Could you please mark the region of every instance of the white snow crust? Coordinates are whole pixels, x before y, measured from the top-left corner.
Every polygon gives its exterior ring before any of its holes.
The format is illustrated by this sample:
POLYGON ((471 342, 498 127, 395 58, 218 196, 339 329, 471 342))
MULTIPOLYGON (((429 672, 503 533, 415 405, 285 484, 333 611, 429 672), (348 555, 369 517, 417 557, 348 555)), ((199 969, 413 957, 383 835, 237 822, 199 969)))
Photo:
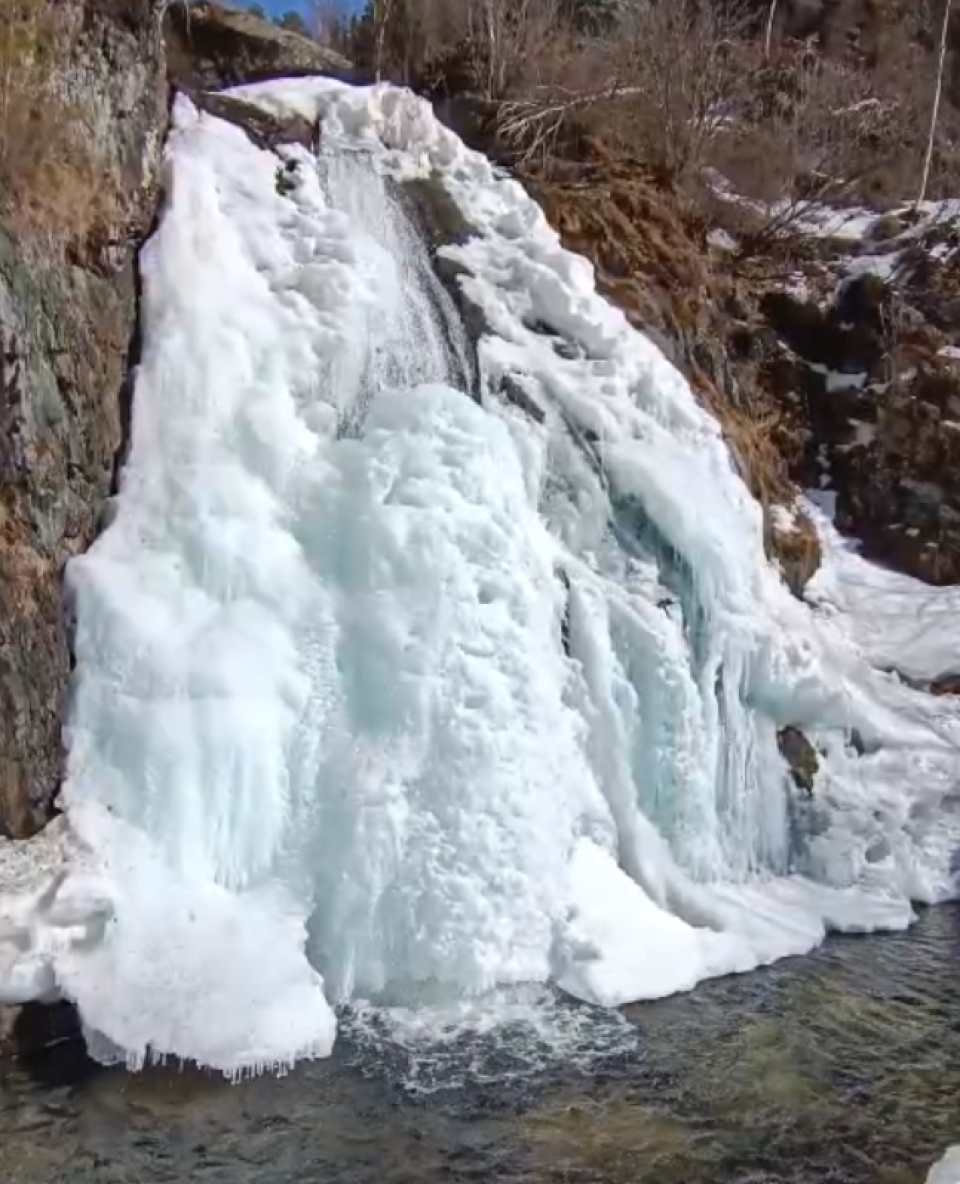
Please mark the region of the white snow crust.
POLYGON ((932 1167, 926 1178, 926 1184, 960 1184, 960 1145, 955 1145, 948 1148, 942 1157, 932 1167))
POLYGON ((241 88, 242 97, 272 111, 323 119, 320 158, 291 146, 278 157, 180 97, 166 154, 166 210, 143 255, 145 348, 136 383, 131 451, 109 529, 68 571, 77 614, 77 668, 64 799, 72 845, 51 885, 48 865, 0 875, 17 935, 0 934, 0 993, 65 995, 77 1001, 95 1055, 136 1064, 171 1054, 239 1075, 330 1052, 338 1003, 363 1000, 410 1009, 429 1001, 471 999, 501 985, 552 981, 584 999, 609 1006, 689 988, 700 980, 810 950, 832 928, 859 931, 907 926, 912 904, 952 894, 960 724, 956 711, 871 668, 879 652, 850 626, 850 605, 816 612, 792 598, 764 557, 761 512, 733 468, 719 429, 661 353, 596 293, 589 263, 563 250, 536 204, 405 91, 306 79, 241 88), (477 345, 478 390, 472 388, 469 346, 400 192, 414 176, 442 187, 474 234, 441 252, 485 330, 477 345), (793 790, 775 733, 800 726, 822 752, 812 799, 793 790))

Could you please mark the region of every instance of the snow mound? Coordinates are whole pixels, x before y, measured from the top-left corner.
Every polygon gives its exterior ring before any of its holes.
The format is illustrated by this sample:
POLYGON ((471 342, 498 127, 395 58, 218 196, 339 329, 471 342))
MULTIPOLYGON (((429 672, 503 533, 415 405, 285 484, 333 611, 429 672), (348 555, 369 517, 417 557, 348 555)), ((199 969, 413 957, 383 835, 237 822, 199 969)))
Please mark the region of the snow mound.
POLYGON ((933 1165, 926 1179, 926 1184, 960 1184, 960 1146, 954 1146, 949 1148, 937 1163, 933 1165))
POLYGON ((660 352, 596 293, 589 263, 567 252, 525 192, 441 126, 427 105, 403 90, 298 79, 241 88, 247 101, 324 121, 319 161, 297 146, 275 155, 179 98, 166 155, 167 208, 143 255, 145 348, 136 386, 131 450, 110 528, 68 572, 77 612, 77 674, 63 803, 82 856, 63 856, 54 898, 74 901, 69 941, 55 925, 43 874, 7 894, 18 930, 0 937, 2 988, 74 998, 96 1055, 137 1065, 168 1053, 238 1075, 330 1052, 336 1004, 369 1000, 401 1010, 473 999, 498 986, 552 981, 588 1001, 609 1005, 689 988, 700 980, 810 950, 831 927, 859 931, 908 925, 912 902, 950 895, 960 819, 949 809, 959 771, 957 714, 870 668, 841 615, 815 614, 790 596, 764 558, 761 512, 734 471, 718 428, 660 352), (439 283, 403 190, 414 176, 440 184, 475 234, 443 252, 460 277, 453 295, 439 283), (794 792, 776 741, 779 727, 802 727, 820 750, 820 776, 811 801, 794 792), (475 345, 467 341, 453 299, 468 303, 486 328, 475 345))

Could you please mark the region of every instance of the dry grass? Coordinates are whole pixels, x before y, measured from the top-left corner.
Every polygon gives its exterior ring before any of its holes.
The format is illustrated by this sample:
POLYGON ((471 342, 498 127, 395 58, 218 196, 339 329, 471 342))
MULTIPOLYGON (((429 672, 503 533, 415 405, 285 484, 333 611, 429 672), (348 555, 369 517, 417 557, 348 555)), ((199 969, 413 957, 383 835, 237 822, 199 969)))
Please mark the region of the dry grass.
POLYGON ((77 38, 82 19, 82 6, 69 0, 3 0, 0 9, 0 218, 15 232, 50 236, 69 246, 86 243, 111 221, 118 201, 91 156, 86 142, 84 112, 62 96, 62 69, 78 49, 77 38))
POLYGON ((800 596, 807 583, 819 568, 822 558, 822 550, 818 533, 812 521, 801 513, 795 513, 795 523, 793 531, 785 532, 773 529, 769 515, 765 513, 765 542, 768 555, 777 560, 788 585, 795 594, 800 596))

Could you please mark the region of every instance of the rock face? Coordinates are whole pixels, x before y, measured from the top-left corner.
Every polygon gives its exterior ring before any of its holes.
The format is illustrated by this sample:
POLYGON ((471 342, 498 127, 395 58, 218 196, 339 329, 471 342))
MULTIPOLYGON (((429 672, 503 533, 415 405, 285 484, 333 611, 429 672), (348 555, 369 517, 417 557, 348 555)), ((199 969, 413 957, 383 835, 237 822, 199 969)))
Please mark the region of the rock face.
POLYGON ((768 386, 779 393, 785 410, 805 444, 793 471, 802 486, 825 486, 836 492, 836 523, 841 530, 862 540, 865 554, 933 584, 960 583, 960 361, 954 344, 960 324, 960 229, 948 219, 926 231, 906 231, 887 241, 859 243, 871 270, 857 272, 860 256, 798 260, 794 291, 770 290, 758 300, 765 327, 757 329, 757 339, 766 339, 768 386))
POLYGON ((348 80, 352 77, 352 65, 340 55, 300 35, 280 28, 248 12, 225 8, 213 3, 185 4, 179 1, 168 9, 165 24, 168 58, 171 81, 180 88, 191 90, 212 90, 284 76, 297 76, 321 74, 348 80))
MULTIPOLYGON (((55 213, 25 225, 13 211, 0 216, 0 835, 21 836, 32 832, 47 817, 62 774, 61 728, 70 672, 69 642, 62 586, 65 561, 91 544, 115 474, 124 435, 124 383, 136 336, 135 253, 155 210, 157 174, 166 122, 166 90, 160 21, 154 0, 84 0, 59 9, 65 21, 46 48, 57 90, 75 121, 85 171, 97 196, 96 216, 65 226, 55 213)), ((69 201, 75 163, 70 161, 55 174, 69 201)))

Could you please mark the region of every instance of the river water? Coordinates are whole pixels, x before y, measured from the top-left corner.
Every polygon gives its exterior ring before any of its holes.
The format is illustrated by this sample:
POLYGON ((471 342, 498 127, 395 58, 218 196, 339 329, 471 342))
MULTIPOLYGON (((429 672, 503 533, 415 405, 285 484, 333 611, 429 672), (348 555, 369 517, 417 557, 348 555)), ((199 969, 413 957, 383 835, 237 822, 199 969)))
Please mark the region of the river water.
POLYGON ((910 933, 879 938, 835 938, 813 955, 751 974, 703 984, 690 994, 626 1009, 623 1023, 569 1007, 566 1030, 581 1033, 565 1059, 521 1026, 441 1044, 404 1042, 355 1019, 331 1060, 303 1066, 283 1079, 263 1078, 236 1084, 195 1072, 160 1069, 137 1075, 90 1065, 77 1042, 63 1041, 39 1059, 4 1064, 0 1092, 0 1179, 5 1184, 145 1184, 202 1180, 214 1184, 306 1184, 468 1181, 687 1184, 859 1181, 884 1184, 918 1183, 945 1147, 960 1135, 960 906, 926 910, 910 933))

